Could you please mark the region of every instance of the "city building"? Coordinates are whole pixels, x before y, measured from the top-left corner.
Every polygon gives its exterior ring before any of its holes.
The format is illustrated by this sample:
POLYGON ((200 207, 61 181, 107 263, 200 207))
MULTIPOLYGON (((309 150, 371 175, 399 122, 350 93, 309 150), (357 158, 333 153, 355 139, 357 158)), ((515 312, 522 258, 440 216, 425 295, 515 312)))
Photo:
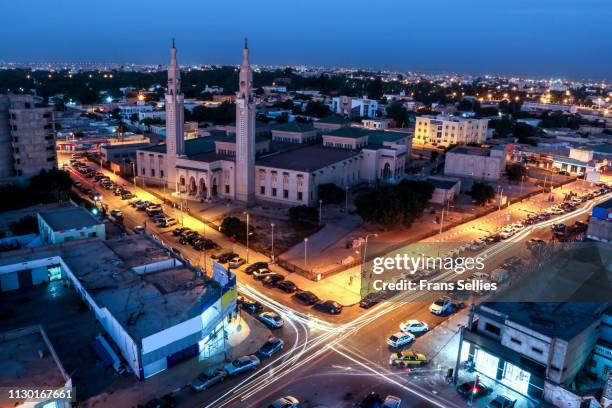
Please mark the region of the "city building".
POLYGON ((96 218, 88 211, 82 207, 69 205, 37 213, 38 223, 39 235, 42 242, 48 244, 57 244, 65 242, 96 237, 104 240, 106 237, 105 227, 103 223, 96 218))
POLYGON ((591 215, 587 232, 587 238, 604 242, 612 242, 612 199, 611 199, 594 206, 591 215))
POLYGON ((53 111, 52 107, 36 107, 33 95, 0 95, 0 179, 23 178, 28 178, 38 174, 42 170, 49 170, 57 167, 56 149, 55 144, 56 140, 53 111))
POLYGON ((362 121, 362 125, 366 128, 376 130, 386 130, 390 128, 392 120, 388 118, 379 118, 375 119, 363 119, 362 121))
POLYGON ((450 202, 453 202, 460 193, 461 183, 459 179, 447 177, 431 176, 425 180, 434 186, 434 191, 432 197, 429 201, 431 203, 445 205, 450 202))
POLYGON ((497 146, 490 148, 486 148, 466 146, 457 146, 445 153, 444 174, 446 176, 465 177, 480 180, 488 180, 492 181, 501 179, 506 167, 506 152, 504 146, 497 146))
POLYGON ((182 112, 178 70, 176 60, 176 49, 172 47, 166 108, 166 143, 137 150, 137 177, 146 184, 165 186, 195 200, 230 199, 245 202, 260 200, 293 205, 312 205, 318 201, 318 184, 333 183, 343 187, 350 187, 361 181, 373 182, 377 180, 396 181, 403 177, 407 159, 410 153, 411 137, 408 132, 378 131, 347 127, 345 119, 335 116, 315 122, 314 126, 292 122, 271 128, 255 121, 255 101, 252 89, 252 76, 248 49, 245 44, 239 78, 239 89, 236 100, 236 124, 225 126, 225 134, 215 134, 185 141, 182 115, 173 112, 182 112))
POLYGON ((331 109, 334 113, 349 117, 364 117, 375 118, 378 107, 378 101, 369 99, 365 96, 362 98, 358 98, 346 96, 340 96, 338 97, 334 97, 331 102, 331 109))
MULTIPOLYGON (((87 307, 90 318, 97 320, 104 331, 104 336, 120 360, 115 364, 118 371, 123 365, 141 380, 172 367, 180 362, 194 357, 205 359, 223 349, 224 340, 227 335, 227 322, 236 311, 236 276, 217 266, 212 279, 185 265, 157 243, 145 236, 128 236, 110 240, 89 239, 5 253, 0 261, 0 283, 3 296, 9 296, 12 290, 21 289, 19 295, 23 296, 31 290, 35 293, 40 284, 53 285, 59 284, 57 297, 60 290, 75 293, 87 307)), ((38 303, 38 317, 33 311, 28 317, 39 318, 41 326, 48 324, 49 315, 43 312, 46 307, 59 308, 53 297, 45 296, 31 300, 38 303)), ((98 339, 94 336, 81 339, 90 343, 98 339)), ((5 319, 1 325, 10 327, 11 319, 5 319)))
POLYGON ((414 142, 420 145, 443 146, 447 146, 459 144, 482 144, 486 139, 488 123, 488 119, 479 119, 440 115, 436 116, 425 115, 423 116, 417 116, 415 128, 414 142))
POLYGON ((570 391, 572 383, 588 361, 600 337, 599 330, 607 304, 595 302, 564 302, 560 303, 532 302, 485 302, 475 308, 471 324, 464 328, 461 335, 462 341, 457 361, 472 361, 477 372, 512 389, 517 392, 539 400, 545 400, 557 406, 580 406, 581 399, 570 391), (568 401, 578 400, 578 405, 569 405, 568 401))

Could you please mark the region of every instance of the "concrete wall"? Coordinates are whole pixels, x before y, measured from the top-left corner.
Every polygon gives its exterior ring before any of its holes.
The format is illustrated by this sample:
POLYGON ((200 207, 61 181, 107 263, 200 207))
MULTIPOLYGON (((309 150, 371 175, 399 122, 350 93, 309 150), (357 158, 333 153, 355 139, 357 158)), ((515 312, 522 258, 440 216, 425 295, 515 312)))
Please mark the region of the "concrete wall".
POLYGON ((468 177, 476 179, 489 180, 491 181, 499 179, 503 173, 505 161, 502 157, 496 157, 472 155, 447 152, 445 159, 444 175, 464 177, 468 177))

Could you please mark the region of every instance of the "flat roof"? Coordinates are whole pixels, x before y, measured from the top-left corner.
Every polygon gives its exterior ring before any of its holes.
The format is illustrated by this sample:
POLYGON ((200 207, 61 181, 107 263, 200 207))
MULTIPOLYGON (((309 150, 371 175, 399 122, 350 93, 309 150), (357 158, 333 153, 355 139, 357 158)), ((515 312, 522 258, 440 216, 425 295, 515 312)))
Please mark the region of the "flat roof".
POLYGON ((56 231, 60 231, 83 228, 94 226, 102 224, 102 222, 97 219, 87 210, 81 207, 70 206, 56 209, 39 212, 39 216, 47 223, 52 230, 56 231))
POLYGON ((601 311, 608 306, 603 302, 485 302, 477 307, 479 313, 491 317, 495 317, 490 310, 501 314, 506 321, 511 321, 545 335, 570 340, 592 324, 595 320, 599 319, 601 311))
POLYGON ((282 131, 289 132, 302 133, 309 132, 315 130, 314 125, 307 123, 301 123, 293 121, 294 122, 289 122, 284 124, 280 124, 273 127, 271 131, 282 131))
POLYGON ((381 145, 385 142, 393 142, 406 137, 407 133, 391 131, 372 130, 354 127, 344 127, 329 132, 325 132, 323 136, 330 136, 352 138, 354 139, 366 137, 368 138, 368 144, 377 145, 381 145))
POLYGON ((555 161, 567 164, 586 167, 596 167, 595 164, 567 157, 559 156, 553 156, 553 161, 555 161))
POLYGON ((319 145, 311 145, 279 153, 275 153, 256 159, 256 165, 289 170, 309 172, 314 171, 333 164, 359 155, 358 151, 330 148, 319 145))
POLYGON ((154 270, 152 264, 173 259, 169 252, 147 237, 133 235, 111 240, 88 239, 33 249, 8 252, 0 255, 0 266, 15 265, 19 268, 25 262, 59 256, 83 286, 99 307, 108 309, 114 317, 136 342, 146 337, 201 314, 202 305, 220 296, 220 286, 206 278, 197 278, 194 271, 186 266, 167 266, 159 271, 138 273, 131 268, 147 265, 154 270))
POLYGON ((54 388, 63 387, 69 378, 60 361, 55 359, 51 351, 53 346, 47 342, 39 325, 33 325, 0 333, 0 387, 16 388, 21 387, 54 388))
POLYGON ((442 179, 440 178, 430 177, 425 180, 435 186, 435 188, 447 190, 452 188, 460 181, 456 180, 442 179))
POLYGON ((464 154, 469 155, 481 156, 485 157, 490 155, 489 149, 480 147, 470 146, 457 146, 448 151, 448 153, 464 154))
MULTIPOLYGON (((185 140, 185 152, 187 156, 195 155, 210 150, 215 150, 214 141, 220 137, 218 136, 207 136, 203 137, 185 140)), ((140 149, 139 150, 152 152, 159 153, 166 153, 166 143, 140 149)))

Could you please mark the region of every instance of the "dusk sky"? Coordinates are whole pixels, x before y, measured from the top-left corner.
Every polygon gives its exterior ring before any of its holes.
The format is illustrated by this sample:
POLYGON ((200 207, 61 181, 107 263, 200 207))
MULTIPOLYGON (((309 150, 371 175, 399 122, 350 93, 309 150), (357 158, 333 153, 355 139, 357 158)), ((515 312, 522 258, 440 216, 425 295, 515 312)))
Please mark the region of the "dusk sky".
POLYGON ((517 74, 550 77, 612 79, 612 2, 608 0, 453 0, 409 1, 371 0, 247 1, 237 0, 215 1, 107 0, 94 2, 79 0, 21 0, 1 2, 0 60, 23 62, 98 61, 166 64, 171 37, 176 37, 180 63, 239 63, 243 36, 248 37, 254 64, 298 64, 376 68, 438 72, 517 74))

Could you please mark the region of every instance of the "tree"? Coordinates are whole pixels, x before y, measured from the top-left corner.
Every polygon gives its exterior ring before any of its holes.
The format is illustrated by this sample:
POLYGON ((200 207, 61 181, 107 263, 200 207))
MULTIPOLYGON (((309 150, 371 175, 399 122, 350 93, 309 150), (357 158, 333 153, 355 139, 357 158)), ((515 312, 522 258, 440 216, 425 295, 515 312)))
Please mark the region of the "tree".
POLYGON ((520 163, 513 163, 515 164, 511 164, 506 167, 506 172, 509 180, 512 181, 518 182, 519 181, 527 174, 527 170, 525 166, 520 163))
POLYGON ((534 145, 537 145, 537 141, 534 139, 538 133, 536 128, 528 124, 520 122, 514 123, 513 132, 513 136, 518 139, 519 142, 522 143, 534 145))
POLYGON ((387 106, 386 111, 387 115, 392 118, 398 127, 407 127, 409 120, 409 114, 406 108, 400 103, 396 102, 391 104, 387 106))
POLYGON ((139 118, 138 120, 138 114, 134 113, 132 114, 131 114, 129 118, 131 122, 138 122, 139 118))
POLYGON ((390 229, 394 227, 411 225, 414 220, 421 216, 428 202, 433 195, 434 187, 431 183, 419 181, 407 181, 405 180, 396 185, 383 184, 374 189, 358 195, 355 201, 357 212, 365 221, 371 222, 379 225, 385 229, 390 229))
POLYGON ((318 196, 321 201, 325 204, 335 204, 343 202, 345 199, 346 192, 342 188, 337 185, 333 183, 325 183, 318 186, 318 196))
POLYGON ((495 194, 493 187, 489 184, 485 182, 474 182, 471 190, 469 194, 475 200, 478 205, 484 205, 492 199, 494 198, 495 194))
POLYGON ((319 220, 319 216, 318 212, 316 208, 304 205, 294 206, 289 209, 289 214, 291 222, 295 224, 302 225, 314 225, 318 224, 319 220))
POLYGON ((33 233, 38 233, 38 224, 37 220, 34 216, 28 215, 21 218, 17 221, 10 223, 9 227, 12 233, 16 236, 28 234, 33 233))
POLYGON ((319 118, 325 117, 331 115, 332 113, 328 105, 327 105, 322 102, 316 101, 309 101, 306 105, 305 109, 304 114, 308 116, 313 116, 319 118))
MULTIPOLYGON (((222 223, 220 227, 220 231, 224 234, 229 237, 234 237, 237 241, 242 242, 246 242, 246 223, 238 218, 231 216, 223 219, 222 223)), ((249 232, 252 234, 254 231, 252 227, 251 227, 249 232)))

